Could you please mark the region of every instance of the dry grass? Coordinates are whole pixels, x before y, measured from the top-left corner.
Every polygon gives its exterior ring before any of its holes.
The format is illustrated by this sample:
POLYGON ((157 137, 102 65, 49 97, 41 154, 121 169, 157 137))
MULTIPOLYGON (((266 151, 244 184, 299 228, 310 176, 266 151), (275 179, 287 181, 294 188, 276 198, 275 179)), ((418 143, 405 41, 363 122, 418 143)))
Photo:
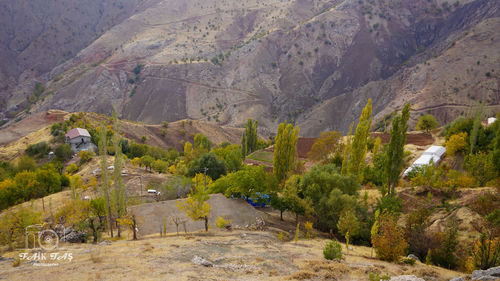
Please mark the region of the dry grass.
POLYGON ((310 279, 316 276, 316 275, 314 272, 306 270, 301 270, 294 273, 287 277, 288 280, 301 280, 310 279))
POLYGON ((98 263, 102 263, 103 261, 103 260, 100 249, 99 248, 92 251, 91 250, 90 257, 91 261, 95 264, 98 263))

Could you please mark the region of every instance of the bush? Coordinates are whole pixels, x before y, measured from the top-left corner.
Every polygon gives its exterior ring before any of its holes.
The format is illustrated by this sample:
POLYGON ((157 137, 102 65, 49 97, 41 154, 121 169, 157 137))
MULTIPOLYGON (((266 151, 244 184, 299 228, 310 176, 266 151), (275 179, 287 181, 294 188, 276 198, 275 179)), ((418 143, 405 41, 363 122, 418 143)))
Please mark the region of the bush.
POLYGON ((73 163, 74 164, 70 164, 66 169, 66 173, 70 175, 73 174, 78 171, 78 167, 77 165, 73 163))
POLYGON ((342 255, 341 246, 336 240, 332 240, 327 244, 326 245, 323 251, 323 256, 324 254, 325 259, 332 260, 340 260, 342 259, 342 255))
POLYGON ((467 136, 468 138, 467 132, 460 132, 462 133, 455 134, 450 137, 446 143, 446 152, 448 156, 452 156, 456 154, 457 152, 466 150, 467 144, 467 136))
POLYGON ((29 145, 27 149, 26 148, 26 153, 30 156, 38 156, 36 155, 42 156, 47 155, 50 150, 50 146, 44 141, 40 142, 35 144, 29 145))
POLYGON ((222 217, 219 217, 217 218, 215 223, 218 228, 221 229, 225 228, 226 226, 231 224, 231 220, 229 219, 227 219, 227 220, 222 217))
POLYGON ((68 144, 62 144, 55 149, 55 154, 58 159, 62 161, 65 161, 71 158, 72 154, 71 146, 68 144))
POLYGON ((403 257, 401 260, 402 263, 404 264, 411 265, 411 266, 415 265, 416 261, 415 259, 406 257, 403 257))
POLYGON ((375 250, 378 258, 388 261, 398 261, 399 259, 404 253, 408 245, 405 240, 403 231, 397 224, 393 217, 385 212, 379 216, 378 221, 379 224, 378 231, 372 235, 372 243, 375 250))
POLYGON ((80 157, 79 164, 80 165, 82 165, 92 160, 92 159, 95 155, 94 152, 90 151, 81 151, 78 153, 79 159, 80 157))
POLYGON ((479 186, 483 186, 489 181, 497 177, 496 169, 491 156, 483 152, 480 152, 476 154, 471 154, 466 157, 464 163, 464 167, 469 173, 477 182, 479 186))

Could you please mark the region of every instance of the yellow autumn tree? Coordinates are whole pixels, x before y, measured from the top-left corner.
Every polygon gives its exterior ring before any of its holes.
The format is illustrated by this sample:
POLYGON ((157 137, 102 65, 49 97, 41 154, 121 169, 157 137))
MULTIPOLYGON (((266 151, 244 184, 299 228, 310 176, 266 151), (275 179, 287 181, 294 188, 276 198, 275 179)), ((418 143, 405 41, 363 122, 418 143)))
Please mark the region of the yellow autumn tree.
POLYGON ((213 182, 207 175, 206 180, 206 186, 205 183, 204 174, 197 174, 193 179, 193 183, 194 185, 192 191, 184 201, 177 201, 177 207, 181 210, 185 211, 188 217, 195 221, 199 221, 204 220, 205 224, 205 230, 208 231, 208 216, 210 212, 211 208, 210 204, 206 201, 210 198, 207 186, 213 182))

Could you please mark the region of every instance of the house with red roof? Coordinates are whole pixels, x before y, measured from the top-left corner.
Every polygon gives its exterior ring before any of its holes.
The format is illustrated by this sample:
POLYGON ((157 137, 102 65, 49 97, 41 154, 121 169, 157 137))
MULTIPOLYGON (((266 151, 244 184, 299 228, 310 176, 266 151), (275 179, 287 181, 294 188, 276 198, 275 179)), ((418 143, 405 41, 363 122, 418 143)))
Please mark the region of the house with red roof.
POLYGON ((66 144, 67 143, 71 145, 71 150, 76 153, 80 151, 95 151, 96 147, 93 143, 92 143, 90 134, 89 134, 88 130, 80 128, 75 128, 68 131, 65 136, 66 140, 66 144))

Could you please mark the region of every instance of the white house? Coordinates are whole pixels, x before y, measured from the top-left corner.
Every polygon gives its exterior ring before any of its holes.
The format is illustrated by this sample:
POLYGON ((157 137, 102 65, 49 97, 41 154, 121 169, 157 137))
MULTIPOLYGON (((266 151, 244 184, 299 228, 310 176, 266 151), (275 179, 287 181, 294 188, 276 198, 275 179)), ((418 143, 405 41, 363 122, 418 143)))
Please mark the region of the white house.
POLYGON ((416 160, 413 163, 409 168, 404 171, 403 176, 403 177, 407 176, 410 172, 414 170, 415 168, 423 166, 428 165, 432 162, 434 165, 438 164, 441 160, 446 151, 446 148, 442 146, 431 146, 416 160))
POLYGON ((91 137, 89 133, 86 129, 79 128, 75 128, 68 131, 65 136, 66 138, 66 143, 67 143, 71 145, 71 150, 76 153, 80 151, 85 151, 87 150, 94 151, 96 147, 95 146, 91 141, 91 137))

